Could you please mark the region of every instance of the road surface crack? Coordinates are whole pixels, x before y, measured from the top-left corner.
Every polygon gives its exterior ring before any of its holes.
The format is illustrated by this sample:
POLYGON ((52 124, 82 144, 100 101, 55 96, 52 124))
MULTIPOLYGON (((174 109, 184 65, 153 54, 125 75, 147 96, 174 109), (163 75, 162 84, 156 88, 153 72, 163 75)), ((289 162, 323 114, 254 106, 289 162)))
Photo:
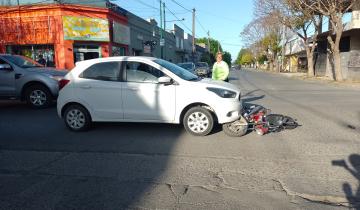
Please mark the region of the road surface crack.
POLYGON ((347 199, 348 198, 338 196, 324 195, 316 195, 304 193, 300 193, 292 191, 280 180, 278 179, 273 179, 273 181, 277 183, 282 191, 286 193, 286 195, 290 196, 291 197, 299 197, 303 199, 307 200, 311 202, 324 203, 322 204, 334 205, 338 206, 351 207, 351 205, 347 199))

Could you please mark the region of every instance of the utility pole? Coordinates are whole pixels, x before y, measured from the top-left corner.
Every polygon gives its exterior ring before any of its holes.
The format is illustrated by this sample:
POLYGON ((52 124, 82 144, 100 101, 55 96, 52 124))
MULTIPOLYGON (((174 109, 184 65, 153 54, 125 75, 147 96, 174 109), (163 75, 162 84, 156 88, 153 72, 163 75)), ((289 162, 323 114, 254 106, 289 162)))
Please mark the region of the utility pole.
POLYGON ((207 32, 208 38, 208 47, 209 55, 211 51, 210 40, 210 32, 209 31, 207 32))
POLYGON ((166 20, 165 7, 166 9, 165 4, 165 2, 163 2, 163 34, 164 32, 163 36, 164 42, 162 48, 162 58, 164 58, 164 49, 165 51, 165 56, 166 54, 166 47, 165 43, 166 29, 166 20))
POLYGON ((160 42, 159 42, 161 49, 161 57, 163 60, 163 49, 164 41, 163 34, 164 36, 163 29, 163 5, 162 0, 158 1, 160 2, 160 42))
POLYGON ((192 52, 193 62, 195 62, 194 59, 195 54, 196 50, 195 43, 195 14, 196 10, 197 9, 193 8, 192 13, 192 52))
POLYGON ((18 21, 17 28, 18 36, 17 34, 18 38, 18 43, 20 40, 22 31, 21 33, 21 19, 20 8, 20 4, 19 0, 17 0, 18 12, 18 21))

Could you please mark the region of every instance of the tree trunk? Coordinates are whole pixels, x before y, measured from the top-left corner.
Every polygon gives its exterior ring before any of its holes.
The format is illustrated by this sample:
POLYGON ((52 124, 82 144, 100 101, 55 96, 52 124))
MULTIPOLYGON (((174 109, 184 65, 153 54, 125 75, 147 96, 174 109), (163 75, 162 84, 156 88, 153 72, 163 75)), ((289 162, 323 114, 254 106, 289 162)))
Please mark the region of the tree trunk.
POLYGON ((330 33, 328 37, 327 38, 330 45, 331 52, 332 56, 333 67, 334 69, 333 71, 335 75, 335 80, 339 81, 343 81, 344 80, 343 76, 343 72, 341 66, 340 44, 340 43, 343 31, 342 19, 342 15, 341 17, 335 16, 330 16, 330 20, 332 24, 333 29, 329 32, 332 32, 334 29, 335 31, 335 42, 331 36, 332 33, 330 33))
POLYGON ((306 48, 307 60, 308 72, 307 72, 309 77, 314 77, 315 73, 314 67, 313 52, 310 48, 309 46, 304 47, 306 48))
MULTIPOLYGON (((340 51, 339 49, 335 49, 334 54, 333 52, 334 59, 335 75, 336 78, 334 78, 338 81, 342 81, 344 80, 343 75, 342 69, 341 66, 341 58, 340 51)), ((336 48, 338 48, 337 46, 336 48)))

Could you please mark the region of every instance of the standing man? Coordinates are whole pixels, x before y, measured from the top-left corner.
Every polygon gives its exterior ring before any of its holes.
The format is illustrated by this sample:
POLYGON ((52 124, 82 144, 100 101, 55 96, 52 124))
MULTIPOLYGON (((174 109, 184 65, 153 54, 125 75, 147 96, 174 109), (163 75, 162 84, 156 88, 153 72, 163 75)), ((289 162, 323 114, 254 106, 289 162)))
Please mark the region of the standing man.
POLYGON ((44 65, 42 66, 46 66, 46 60, 44 59, 42 54, 39 54, 38 58, 39 58, 37 61, 38 63, 44 65))
POLYGON ((224 61, 223 60, 222 53, 220 52, 219 51, 216 55, 216 61, 213 66, 212 73, 212 79, 215 80, 219 80, 228 82, 230 80, 228 79, 229 73, 229 69, 228 64, 224 61))

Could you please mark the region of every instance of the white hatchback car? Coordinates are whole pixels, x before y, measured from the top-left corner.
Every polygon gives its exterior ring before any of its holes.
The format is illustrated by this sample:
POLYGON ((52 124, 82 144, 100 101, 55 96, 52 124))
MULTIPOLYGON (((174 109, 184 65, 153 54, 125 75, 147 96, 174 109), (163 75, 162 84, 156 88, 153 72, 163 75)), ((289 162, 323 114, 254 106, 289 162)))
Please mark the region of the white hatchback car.
POLYGON ((57 103, 58 115, 63 118, 67 127, 74 131, 80 131, 88 129, 92 122, 145 122, 183 124, 186 130, 194 135, 203 136, 209 134, 212 130, 215 122, 221 124, 230 123, 240 118, 242 107, 240 100, 241 93, 237 87, 229 83, 200 78, 186 70, 174 64, 161 59, 149 57, 109 57, 78 62, 75 68, 66 75, 64 79, 59 82, 60 91, 57 103))

